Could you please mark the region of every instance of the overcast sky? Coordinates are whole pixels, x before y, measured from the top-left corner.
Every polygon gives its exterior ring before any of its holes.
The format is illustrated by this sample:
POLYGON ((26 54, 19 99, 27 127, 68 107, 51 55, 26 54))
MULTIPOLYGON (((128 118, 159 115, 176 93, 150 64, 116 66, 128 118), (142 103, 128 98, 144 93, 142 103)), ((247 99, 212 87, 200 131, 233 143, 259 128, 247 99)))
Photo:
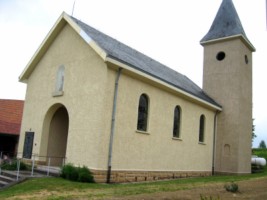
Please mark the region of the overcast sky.
MULTIPOLYGON (((203 47, 198 43, 208 31, 221 3, 221 0, 127 0, 76 0, 74 6, 74 0, 0 0, 0 99, 20 99, 24 100, 26 91, 26 84, 18 82, 18 78, 21 73, 47 34, 63 11, 71 15, 73 10, 73 16, 120 41, 126 44, 185 75, 202 87, 203 47)), ((257 50, 253 55, 253 117, 255 118, 256 132, 257 137, 254 143, 254 147, 257 147, 260 141, 264 139, 267 144, 267 110, 265 106, 267 99, 266 89, 267 83, 266 73, 267 63, 267 42, 266 19, 266 9, 265 0, 233 0, 238 13, 246 33, 249 39, 257 50)))

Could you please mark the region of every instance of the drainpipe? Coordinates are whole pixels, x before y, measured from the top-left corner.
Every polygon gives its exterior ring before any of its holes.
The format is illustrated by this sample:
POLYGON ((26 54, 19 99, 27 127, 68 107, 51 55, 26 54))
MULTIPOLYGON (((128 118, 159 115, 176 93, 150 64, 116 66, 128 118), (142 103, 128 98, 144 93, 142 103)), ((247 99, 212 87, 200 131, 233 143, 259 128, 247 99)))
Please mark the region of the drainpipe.
POLYGON ((114 131, 115 127, 116 111, 117 103, 118 89, 119 79, 121 74, 122 68, 119 68, 117 73, 117 77, 116 77, 114 93, 113 106, 112 117, 111 126, 110 139, 109 144, 108 161, 108 165, 107 178, 106 182, 109 183, 110 183, 111 174, 112 162, 112 153, 113 145, 114 131))
POLYGON ((212 163, 212 175, 215 175, 215 162, 216 146, 216 141, 217 125, 217 116, 219 112, 217 110, 214 117, 214 126, 213 141, 213 148, 212 163))

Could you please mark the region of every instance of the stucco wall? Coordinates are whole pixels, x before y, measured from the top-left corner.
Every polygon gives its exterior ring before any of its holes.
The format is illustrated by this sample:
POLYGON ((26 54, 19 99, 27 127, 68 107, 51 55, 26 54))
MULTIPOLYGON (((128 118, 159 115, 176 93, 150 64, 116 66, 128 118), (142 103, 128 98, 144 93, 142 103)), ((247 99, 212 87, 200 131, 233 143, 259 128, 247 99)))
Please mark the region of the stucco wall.
MULTIPOLYGON (((180 97, 174 93, 162 90, 159 85, 156 85, 152 82, 123 70, 119 82, 116 122, 113 150, 112 170, 150 170, 167 171, 171 170, 176 171, 211 171, 212 165, 212 156, 214 111, 209 110, 199 105, 190 102, 180 97), (141 133, 137 131, 137 122, 139 98, 142 93, 148 94, 149 100, 149 116, 148 129, 147 133, 141 133), (182 112, 181 129, 181 140, 175 140, 172 137, 174 110, 178 104, 181 108, 182 112), (205 140, 204 144, 198 144, 199 122, 201 114, 204 114, 206 118, 205 131, 205 140)), ((105 160, 100 160, 101 168, 107 167, 105 160)), ((106 137, 109 138, 109 133, 106 137)))
MULTIPOLYGON (((94 170, 107 170, 108 152, 115 79, 117 67, 108 66, 103 61, 76 32, 66 25, 56 38, 29 78, 20 140, 19 151, 23 152, 24 132, 31 129, 35 134, 33 152, 39 155, 46 156, 50 122, 56 110, 61 106, 65 107, 69 116, 69 126, 66 156, 66 161, 80 166, 85 165, 94 170), (60 65, 65 65, 65 70, 63 95, 54 97, 57 73, 60 65)), ((211 171, 212 163, 212 156, 214 111, 183 98, 176 92, 154 83, 146 78, 123 70, 119 82, 117 108, 112 163, 112 170, 171 171, 201 171, 205 173, 211 171), (147 133, 136 132, 137 122, 139 97, 143 92, 149 96, 149 127, 147 133), (182 109, 181 131, 181 139, 175 141, 172 137, 174 109, 178 104, 182 109), (201 114, 204 114, 206 119, 204 144, 198 144, 199 122, 201 114)))
POLYGON ((217 172, 242 173, 250 173, 251 145, 252 123, 252 53, 239 38, 220 42, 204 46, 204 68, 203 89, 219 103, 223 106, 223 112, 218 115, 218 127, 216 145, 216 163, 215 167, 217 172), (216 55, 220 52, 225 52, 225 58, 221 61, 216 60, 216 55), (246 63, 245 56, 248 58, 248 63, 246 63))
POLYGON ((66 25, 56 38, 36 67, 29 78, 27 85, 27 89, 19 147, 19 152, 23 151, 24 136, 26 131, 31 129, 35 134, 33 152, 39 155, 46 156, 47 151, 48 131, 47 125, 52 116, 56 109, 50 109, 55 105, 64 105, 68 111, 69 117, 69 128, 67 148, 67 154, 66 152, 67 161, 81 165, 85 164, 89 167, 93 168, 97 168, 97 149, 101 136, 102 130, 105 125, 101 119, 105 112, 103 108, 105 93, 107 70, 105 63, 102 60, 83 40, 69 25, 66 25), (53 93, 55 90, 57 71, 60 65, 65 65, 64 92, 63 96, 53 97, 53 93), (45 127, 43 127, 44 119, 48 121, 45 127))

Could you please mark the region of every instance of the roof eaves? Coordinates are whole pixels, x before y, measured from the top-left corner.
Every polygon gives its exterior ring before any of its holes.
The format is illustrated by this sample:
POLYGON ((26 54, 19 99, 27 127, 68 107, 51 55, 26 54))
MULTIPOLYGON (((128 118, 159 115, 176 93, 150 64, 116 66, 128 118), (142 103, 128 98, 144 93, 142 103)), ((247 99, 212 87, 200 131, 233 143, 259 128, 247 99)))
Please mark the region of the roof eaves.
POLYGON ((254 52, 256 51, 256 49, 252 44, 247 38, 248 37, 244 37, 244 35, 240 34, 236 35, 234 35, 226 37, 225 37, 214 39, 209 40, 205 41, 200 41, 200 44, 203 45, 207 44, 211 44, 221 41, 225 41, 234 39, 239 38, 240 38, 251 51, 254 52))
POLYGON ((65 21, 64 16, 67 15, 63 12, 56 22, 47 35, 36 51, 31 59, 19 77, 19 81, 22 82, 26 83, 27 81, 27 80, 37 64, 45 53, 58 34, 66 24, 66 19, 65 21))
POLYGON ((67 23, 80 35, 83 40, 93 48, 100 56, 104 61, 107 54, 93 39, 92 41, 91 37, 76 23, 71 19, 69 15, 64 12, 63 12, 58 19, 36 51, 31 59, 19 77, 19 81, 22 82, 27 83, 27 80, 37 64, 46 52, 49 47, 57 36, 67 23))
POLYGON ((104 61, 107 55, 107 52, 102 48, 101 47, 97 42, 93 40, 91 36, 87 33, 86 32, 81 26, 72 19, 69 15, 65 13, 65 18, 66 20, 80 36, 85 42, 93 48, 96 53, 97 53, 104 61))
POLYGON ((186 90, 183 88, 173 84, 174 83, 168 82, 168 81, 148 72, 137 67, 122 60, 111 55, 107 55, 106 62, 110 62, 121 67, 130 71, 134 71, 132 69, 135 71, 138 71, 142 73, 147 75, 146 77, 162 84, 162 82, 166 84, 165 85, 172 89, 173 89, 186 96, 199 102, 201 102, 206 105, 220 111, 222 110, 222 106, 220 105, 208 96, 209 95, 203 94, 209 99, 204 99, 196 95, 191 92, 186 90))

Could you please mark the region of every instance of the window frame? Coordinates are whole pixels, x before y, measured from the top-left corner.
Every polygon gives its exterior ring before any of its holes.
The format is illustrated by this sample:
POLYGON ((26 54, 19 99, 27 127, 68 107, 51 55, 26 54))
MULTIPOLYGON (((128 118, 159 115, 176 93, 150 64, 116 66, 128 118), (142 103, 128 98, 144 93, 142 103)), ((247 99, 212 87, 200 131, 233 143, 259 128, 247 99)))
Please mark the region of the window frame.
POLYGON ((205 132, 206 118, 204 114, 203 113, 200 117, 199 122, 199 129, 198 142, 203 144, 205 141, 205 132))
POLYGON ((60 65, 58 68, 56 76, 55 85, 55 92, 54 90, 53 95, 54 97, 58 96, 62 96, 64 94, 64 90, 65 74, 65 67, 64 65, 60 65))
POLYGON ((139 100, 138 106, 137 123, 137 132, 142 132, 146 133, 148 132, 149 110, 149 98, 147 94, 144 93, 140 95, 139 100), (142 100, 145 100, 145 102, 142 102, 142 100), (145 105, 141 105, 144 103, 145 103, 145 105), (141 108, 144 107, 146 108, 141 108))
POLYGON ((177 106, 175 106, 174 110, 173 125, 172 133, 172 137, 176 139, 181 139, 181 108, 178 104, 177 106))

